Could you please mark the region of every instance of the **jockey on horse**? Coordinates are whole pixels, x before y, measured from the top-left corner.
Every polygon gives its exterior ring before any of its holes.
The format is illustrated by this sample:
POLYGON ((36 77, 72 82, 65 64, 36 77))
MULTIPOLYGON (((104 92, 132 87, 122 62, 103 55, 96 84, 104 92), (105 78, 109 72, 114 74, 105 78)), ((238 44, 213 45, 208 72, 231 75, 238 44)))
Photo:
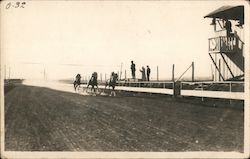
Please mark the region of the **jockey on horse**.
POLYGON ((81 80, 81 75, 79 74, 77 74, 75 78, 75 80, 73 84, 74 84, 74 88, 76 92, 76 89, 79 85, 80 88, 81 80))
POLYGON ((98 77, 97 72, 94 72, 92 75, 91 80, 90 78, 89 82, 87 86, 87 90, 90 84, 92 87, 91 88, 91 92, 93 88, 95 93, 96 92, 95 87, 95 85, 98 89, 97 77, 97 75, 98 77))
POLYGON ((116 85, 116 83, 118 79, 118 75, 116 73, 112 72, 111 75, 110 79, 106 82, 105 86, 105 90, 107 86, 112 87, 112 92, 111 90, 110 96, 112 96, 112 93, 115 97, 116 95, 116 94, 114 90, 116 85))

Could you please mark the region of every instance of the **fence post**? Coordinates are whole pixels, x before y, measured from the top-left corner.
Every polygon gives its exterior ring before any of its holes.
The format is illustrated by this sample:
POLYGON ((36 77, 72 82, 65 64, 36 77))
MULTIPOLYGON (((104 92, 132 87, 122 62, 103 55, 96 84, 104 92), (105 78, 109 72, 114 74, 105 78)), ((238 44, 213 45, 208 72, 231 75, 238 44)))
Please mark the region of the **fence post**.
POLYGON ((126 77, 126 69, 125 72, 125 82, 127 78, 126 77))
MULTIPOLYGON (((221 73, 221 59, 219 59, 219 73, 221 73)), ((219 74, 219 81, 221 81, 221 76, 219 74)))
POLYGON ((203 92, 203 83, 201 83, 202 95, 202 103, 204 101, 203 92))
POLYGON ((230 97, 230 104, 232 104, 232 98, 231 100, 232 93, 231 95, 232 91, 232 82, 230 82, 229 85, 230 97))
POLYGON ((173 93, 173 98, 174 96, 175 83, 173 80, 172 83, 173 81, 172 85, 173 93))
POLYGON ((158 65, 157 68, 157 82, 159 79, 159 74, 158 65))
POLYGON ((180 95, 181 95, 181 87, 182 83, 179 81, 175 82, 174 83, 174 90, 173 88, 174 92, 173 90, 173 96, 176 97, 180 95))
POLYGON ((173 63, 172 70, 172 80, 174 83, 174 69, 175 65, 173 63))
POLYGON ((120 78, 119 79, 121 80, 122 73, 122 69, 123 63, 121 63, 120 74, 120 78))
POLYGON ((194 82, 194 62, 192 62, 192 82, 194 82))
MULTIPOLYGON (((182 81, 180 84, 180 92, 182 90, 182 81)), ((182 93, 180 93, 180 94, 181 94, 182 93)))

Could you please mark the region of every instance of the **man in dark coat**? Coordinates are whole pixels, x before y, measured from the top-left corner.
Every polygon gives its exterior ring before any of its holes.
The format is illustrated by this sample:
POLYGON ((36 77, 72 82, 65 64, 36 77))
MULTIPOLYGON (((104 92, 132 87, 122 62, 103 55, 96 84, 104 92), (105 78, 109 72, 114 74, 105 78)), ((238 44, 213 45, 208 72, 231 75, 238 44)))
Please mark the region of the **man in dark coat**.
POLYGON ((135 79, 135 70, 136 72, 135 63, 134 65, 133 61, 131 61, 131 66, 132 78, 135 79))
POLYGON ((227 37, 230 37, 231 35, 232 30, 232 26, 231 22, 227 19, 225 24, 225 28, 227 33, 227 37))
POLYGON ((150 77, 150 73, 151 71, 148 65, 147 66, 147 81, 149 81, 150 77))

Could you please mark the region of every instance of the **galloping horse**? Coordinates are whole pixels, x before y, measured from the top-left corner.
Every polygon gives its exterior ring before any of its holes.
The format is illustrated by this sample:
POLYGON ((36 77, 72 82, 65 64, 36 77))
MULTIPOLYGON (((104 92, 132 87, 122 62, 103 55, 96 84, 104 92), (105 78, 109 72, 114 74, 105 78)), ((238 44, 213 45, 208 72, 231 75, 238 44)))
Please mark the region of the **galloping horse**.
POLYGON ((93 86, 91 88, 91 92, 94 88, 94 92, 96 92, 95 86, 96 86, 98 90, 97 74, 97 72, 94 72, 92 75, 92 76, 88 83, 87 88, 88 90, 89 85, 93 86))
POLYGON ((116 95, 116 94, 114 90, 116 85, 116 83, 118 79, 118 75, 116 73, 112 72, 111 75, 110 79, 106 82, 105 86, 105 90, 107 86, 112 87, 112 92, 111 90, 110 96, 112 96, 112 93, 115 97, 116 95))
POLYGON ((79 89, 80 88, 81 80, 81 75, 79 74, 77 74, 75 80, 73 84, 74 86, 75 92, 78 86, 79 89))

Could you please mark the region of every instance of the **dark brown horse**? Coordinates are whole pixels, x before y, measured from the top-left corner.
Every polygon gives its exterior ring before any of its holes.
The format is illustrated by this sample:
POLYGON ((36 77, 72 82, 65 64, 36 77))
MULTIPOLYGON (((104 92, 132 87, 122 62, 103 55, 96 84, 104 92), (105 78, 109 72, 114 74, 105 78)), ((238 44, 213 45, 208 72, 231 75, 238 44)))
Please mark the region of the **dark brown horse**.
POLYGON ((112 87, 112 92, 111 90, 110 96, 112 96, 112 93, 115 97, 116 95, 116 94, 114 90, 117 83, 118 77, 118 75, 116 73, 112 72, 111 77, 105 84, 105 90, 107 86, 110 87, 112 87))
POLYGON ((95 71, 92 75, 92 76, 88 83, 87 88, 88 90, 90 84, 91 86, 91 92, 93 89, 95 93, 96 92, 95 85, 98 90, 97 74, 95 71))
POLYGON ((78 73, 73 84, 74 86, 75 92, 77 88, 79 89, 80 88, 81 80, 81 75, 79 74, 78 73))

